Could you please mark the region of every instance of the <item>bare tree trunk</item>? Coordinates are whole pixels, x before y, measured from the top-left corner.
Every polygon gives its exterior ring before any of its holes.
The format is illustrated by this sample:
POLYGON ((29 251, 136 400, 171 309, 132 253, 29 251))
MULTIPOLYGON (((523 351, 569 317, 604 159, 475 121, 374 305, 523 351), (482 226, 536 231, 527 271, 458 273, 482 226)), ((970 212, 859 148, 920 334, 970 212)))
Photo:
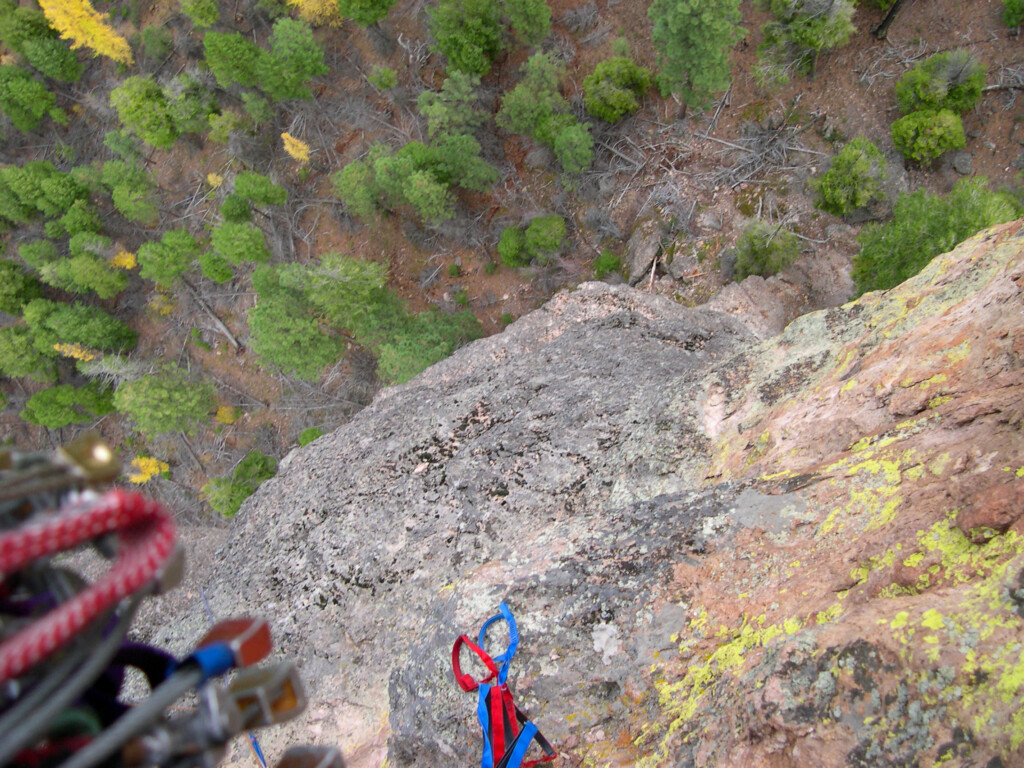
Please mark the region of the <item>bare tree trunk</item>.
POLYGON ((189 291, 192 297, 203 311, 204 311, 214 324, 217 329, 224 335, 232 346, 237 350, 240 348, 240 344, 236 338, 220 319, 199 295, 198 291, 189 281, 182 279, 183 283, 189 291))
POLYGON ((886 16, 880 24, 872 32, 875 38, 881 40, 886 38, 888 29, 898 13, 905 1, 906 0, 895 0, 886 16))

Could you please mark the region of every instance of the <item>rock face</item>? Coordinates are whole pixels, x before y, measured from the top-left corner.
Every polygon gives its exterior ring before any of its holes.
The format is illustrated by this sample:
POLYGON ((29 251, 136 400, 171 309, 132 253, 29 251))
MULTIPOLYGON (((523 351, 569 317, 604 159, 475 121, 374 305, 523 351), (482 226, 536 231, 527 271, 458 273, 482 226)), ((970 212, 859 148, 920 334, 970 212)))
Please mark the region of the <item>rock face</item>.
MULTIPOLYGON (((474 697, 458 690, 450 670, 450 645, 461 632, 472 633, 506 599, 519 619, 521 639, 510 677, 517 699, 572 766, 797 766, 1020 765, 1024 759, 1024 432, 1024 241, 1015 222, 976 236, 902 287, 797 319, 775 338, 761 339, 734 317, 707 309, 689 309, 626 287, 587 283, 488 339, 474 343, 405 385, 387 390, 346 427, 299 450, 242 510, 207 582, 218 615, 249 611, 269 616, 281 651, 300 660, 313 699, 307 718, 263 740, 270 753, 289 740, 339 743, 353 767, 469 765, 480 759, 474 697)), ((193 610, 161 632, 173 647, 202 634, 206 616, 193 610)))

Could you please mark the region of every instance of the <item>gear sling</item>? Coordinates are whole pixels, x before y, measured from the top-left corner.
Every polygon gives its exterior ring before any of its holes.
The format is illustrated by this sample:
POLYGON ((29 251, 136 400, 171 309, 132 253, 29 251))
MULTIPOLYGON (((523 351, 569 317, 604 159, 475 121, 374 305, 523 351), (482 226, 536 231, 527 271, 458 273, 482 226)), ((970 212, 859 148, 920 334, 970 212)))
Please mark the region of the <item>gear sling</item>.
POLYGON ((515 619, 504 601, 499 607, 500 613, 487 620, 481 627, 477 643, 473 643, 466 634, 461 636, 455 641, 452 652, 452 664, 457 683, 466 692, 478 691, 477 715, 483 732, 483 752, 481 768, 523 768, 554 760, 557 756, 551 745, 515 704, 506 682, 510 663, 517 649, 519 637, 515 619), (503 619, 509 630, 509 644, 505 652, 493 658, 483 650, 486 632, 491 625, 503 619), (462 673, 460 662, 461 648, 467 646, 482 661, 488 672, 480 681, 468 674, 462 673), (545 753, 541 758, 524 762, 525 754, 534 740, 545 753))

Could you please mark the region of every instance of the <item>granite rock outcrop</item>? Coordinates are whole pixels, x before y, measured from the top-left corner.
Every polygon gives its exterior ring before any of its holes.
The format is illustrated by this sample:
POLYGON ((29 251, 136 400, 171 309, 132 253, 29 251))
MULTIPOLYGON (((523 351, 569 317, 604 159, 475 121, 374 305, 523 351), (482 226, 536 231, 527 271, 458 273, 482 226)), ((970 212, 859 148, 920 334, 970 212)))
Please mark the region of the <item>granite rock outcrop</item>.
MULTIPOLYGON (((388 389, 346 426, 293 453, 238 513, 210 572, 192 576, 208 587, 217 614, 258 613, 269 616, 281 652, 299 660, 313 700, 306 718, 265 738, 268 752, 291 740, 339 743, 354 767, 467 765, 479 760, 473 698, 459 691, 450 672, 450 645, 461 632, 472 632, 506 599, 518 616, 522 638, 511 678, 517 697, 571 766, 789 766, 1020 765, 1024 760, 1024 242, 1018 221, 981 233, 892 291, 799 317, 777 336, 761 338, 735 317, 706 308, 691 309, 625 286, 588 283, 558 296, 499 335, 473 343, 403 386, 388 389)), ((158 636, 174 648, 201 635, 207 618, 199 610, 181 610, 158 636)))

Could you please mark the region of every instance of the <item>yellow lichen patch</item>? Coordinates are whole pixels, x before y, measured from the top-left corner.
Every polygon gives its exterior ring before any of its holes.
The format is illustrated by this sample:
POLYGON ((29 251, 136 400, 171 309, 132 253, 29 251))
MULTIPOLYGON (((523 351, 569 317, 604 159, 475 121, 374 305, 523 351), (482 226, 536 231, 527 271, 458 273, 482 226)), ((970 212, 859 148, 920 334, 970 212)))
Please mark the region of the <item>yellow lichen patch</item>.
POLYGON ((960 344, 945 352, 946 365, 953 365, 965 359, 970 354, 971 348, 970 340, 965 340, 960 344))
POLYGON ((222 175, 213 172, 207 173, 206 179, 208 183, 211 187, 215 189, 220 187, 223 183, 224 179, 222 175))
MULTIPOLYGON (((702 698, 723 676, 739 674, 751 651, 766 646, 778 637, 798 633, 808 622, 798 617, 790 617, 780 623, 766 624, 765 614, 752 618, 744 614, 739 629, 720 625, 714 636, 721 641, 713 651, 703 657, 703 661, 687 664, 683 678, 675 682, 667 682, 656 666, 652 667, 654 683, 663 712, 670 720, 667 727, 660 723, 647 723, 635 743, 639 746, 658 742, 656 751, 639 760, 636 764, 639 768, 652 768, 665 764, 670 737, 683 731, 699 711, 702 698)), ((837 604, 825 612, 819 613, 816 620, 820 624, 833 620, 841 611, 841 607, 837 604)), ((698 618, 691 621, 691 630, 699 623, 702 628, 707 622, 707 610, 702 608, 698 618)), ((680 652, 693 648, 700 640, 696 638, 681 644, 680 652)), ((684 739, 689 740, 694 734, 685 734, 684 739)))
POLYGON ((903 380, 899 385, 903 388, 908 388, 925 389, 946 382, 948 377, 943 373, 939 373, 922 380, 918 380, 912 377, 903 380))
POLYGON ((937 408, 942 405, 954 399, 948 395, 944 395, 930 399, 927 405, 927 408, 932 409, 937 408))
POLYGON ((844 393, 855 387, 858 383, 856 379, 851 379, 844 384, 840 389, 840 393, 844 393))

